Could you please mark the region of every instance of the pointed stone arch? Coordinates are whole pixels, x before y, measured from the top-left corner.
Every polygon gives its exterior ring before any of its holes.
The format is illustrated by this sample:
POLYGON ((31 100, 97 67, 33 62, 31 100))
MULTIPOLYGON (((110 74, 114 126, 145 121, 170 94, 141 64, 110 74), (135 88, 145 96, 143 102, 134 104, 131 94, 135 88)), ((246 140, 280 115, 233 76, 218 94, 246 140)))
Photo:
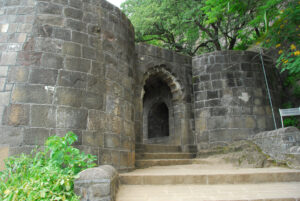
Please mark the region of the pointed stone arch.
MULTIPOLYGON (((183 100, 184 96, 184 88, 183 86, 177 78, 177 76, 172 74, 171 72, 167 70, 167 65, 163 64, 162 65, 158 65, 149 69, 144 75, 143 79, 142 86, 145 86, 147 80, 152 76, 156 76, 158 77, 168 85, 171 91, 172 95, 172 100, 175 102, 180 102, 183 100)), ((143 91, 141 95, 142 95, 142 99, 144 94, 144 89, 142 89, 143 91)))

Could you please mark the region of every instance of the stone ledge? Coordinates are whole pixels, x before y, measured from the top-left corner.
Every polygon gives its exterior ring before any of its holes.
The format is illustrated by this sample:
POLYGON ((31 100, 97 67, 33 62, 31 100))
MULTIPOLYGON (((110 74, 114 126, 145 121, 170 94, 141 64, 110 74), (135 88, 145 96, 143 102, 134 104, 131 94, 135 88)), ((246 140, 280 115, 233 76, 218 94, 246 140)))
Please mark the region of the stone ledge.
POLYGON ((74 187, 75 191, 77 195, 81 196, 81 201, 91 201, 96 200, 115 201, 117 192, 119 185, 119 178, 118 173, 115 168, 109 165, 104 165, 96 168, 87 169, 79 173, 79 178, 75 180, 74 187))
POLYGON ((300 132, 297 128, 293 127, 289 127, 285 128, 281 128, 276 130, 262 132, 257 134, 249 139, 251 140, 262 149, 263 152, 269 155, 278 162, 285 162, 289 166, 293 168, 300 168, 300 132))

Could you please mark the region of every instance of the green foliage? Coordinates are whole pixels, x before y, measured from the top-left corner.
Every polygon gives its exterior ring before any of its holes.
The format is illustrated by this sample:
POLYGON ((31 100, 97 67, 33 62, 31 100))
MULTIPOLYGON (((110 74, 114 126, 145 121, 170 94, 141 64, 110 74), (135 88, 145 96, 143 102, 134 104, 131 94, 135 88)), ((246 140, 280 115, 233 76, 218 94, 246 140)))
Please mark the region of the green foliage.
MULTIPOLYGON (((300 126, 299 122, 300 123, 298 119, 298 117, 293 116, 291 117, 284 117, 283 122, 284 126, 286 127, 291 126, 298 127, 300 130, 300 126)), ((288 101, 289 102, 284 102, 286 103, 282 104, 282 108, 287 109, 295 107, 299 107, 297 106, 293 106, 293 104, 292 103, 288 101)))
POLYGON ((295 117, 287 117, 285 118, 284 118, 283 122, 285 127, 292 126, 297 127, 299 123, 298 119, 295 117))
POLYGON ((169 48, 186 54, 193 55, 216 50, 229 49, 245 49, 264 34, 269 29, 269 25, 274 21, 274 17, 279 13, 278 8, 283 7, 288 0, 231 0, 187 0, 178 2, 177 0, 128 0, 120 6, 125 13, 129 17, 135 28, 137 42, 145 42, 169 48))
POLYGON ((45 201, 54 200, 56 201, 61 200, 78 201, 79 197, 73 192, 73 182, 79 172, 83 170, 94 166, 95 156, 84 154, 77 149, 71 146, 77 139, 77 137, 73 132, 68 132, 65 137, 59 137, 57 136, 49 137, 45 144, 47 146, 44 151, 40 151, 34 150, 31 155, 22 154, 18 157, 10 157, 6 162, 6 169, 2 172, 0 172, 0 200, 7 201, 13 201, 38 200, 45 201))
MULTIPOLYGON (((266 47, 271 48, 269 47, 277 48, 278 54, 280 55, 277 61, 277 67, 281 68, 281 72, 286 70, 290 73, 300 73, 300 42, 299 38, 300 34, 300 24, 299 26, 300 18, 300 1, 292 0, 283 5, 282 7, 277 9, 276 17, 274 18, 274 22, 272 26, 270 26, 269 31, 267 31, 264 37, 263 44, 266 47)), ((277 2, 273 0, 269 0, 269 2, 277 2)))

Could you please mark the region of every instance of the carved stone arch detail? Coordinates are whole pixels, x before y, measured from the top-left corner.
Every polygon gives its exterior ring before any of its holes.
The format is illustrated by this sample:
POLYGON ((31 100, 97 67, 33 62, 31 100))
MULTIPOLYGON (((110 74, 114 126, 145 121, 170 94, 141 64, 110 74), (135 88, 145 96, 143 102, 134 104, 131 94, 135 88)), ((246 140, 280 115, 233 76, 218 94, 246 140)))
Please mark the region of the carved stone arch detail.
MULTIPOLYGON (((179 102, 183 100, 184 96, 184 88, 183 86, 177 78, 177 76, 173 74, 168 70, 168 66, 164 64, 160 64, 162 65, 157 65, 149 69, 148 70, 144 75, 144 76, 142 84, 143 87, 146 83, 146 82, 150 76, 157 76, 168 85, 171 91, 172 95, 172 100, 175 102, 179 102)), ((142 97, 144 96, 144 92, 143 90, 142 97)))

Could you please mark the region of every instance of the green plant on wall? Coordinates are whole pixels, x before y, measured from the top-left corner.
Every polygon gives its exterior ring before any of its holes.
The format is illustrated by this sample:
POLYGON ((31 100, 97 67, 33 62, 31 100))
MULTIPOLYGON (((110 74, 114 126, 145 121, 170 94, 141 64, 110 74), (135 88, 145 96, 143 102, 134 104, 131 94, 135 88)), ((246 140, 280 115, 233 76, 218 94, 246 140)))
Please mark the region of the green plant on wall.
POLYGON ((51 136, 45 143, 46 147, 44 151, 40 151, 34 150, 31 155, 22 154, 18 157, 10 157, 6 162, 6 169, 2 172, 0 172, 0 200, 5 201, 9 201, 42 200, 46 201, 53 200, 57 201, 61 200, 78 201, 79 197, 73 192, 74 180, 80 171, 95 166, 94 160, 95 162, 96 157, 88 154, 85 154, 79 150, 71 146, 77 140, 77 136, 73 132, 68 132, 65 137, 51 136))

